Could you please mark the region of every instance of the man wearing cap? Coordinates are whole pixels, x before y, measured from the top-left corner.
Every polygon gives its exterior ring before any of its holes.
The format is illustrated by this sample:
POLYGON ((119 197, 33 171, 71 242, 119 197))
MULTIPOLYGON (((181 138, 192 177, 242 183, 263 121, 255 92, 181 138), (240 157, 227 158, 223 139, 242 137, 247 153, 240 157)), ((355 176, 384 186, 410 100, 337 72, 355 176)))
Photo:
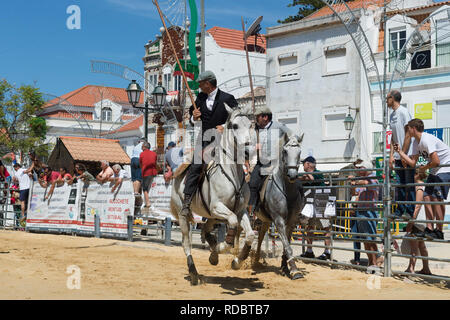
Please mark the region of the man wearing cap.
POLYGON ((177 147, 175 143, 176 142, 170 141, 167 147, 167 150, 165 154, 165 162, 166 166, 170 167, 171 171, 174 172, 178 167, 178 166, 182 164, 183 160, 183 150, 181 147, 177 147))
POLYGON ((279 146, 279 140, 285 133, 290 137, 293 133, 283 124, 272 120, 272 111, 266 106, 257 108, 255 111, 256 121, 256 128, 258 140, 256 146, 256 151, 257 161, 251 173, 249 184, 250 190, 250 199, 248 205, 248 211, 251 217, 254 213, 259 199, 259 192, 266 177, 271 174, 273 169, 277 164, 279 152, 276 148, 279 146))
MULTIPOLYGON (((312 156, 308 156, 302 161, 303 165, 304 173, 299 177, 301 192, 302 194, 305 188, 309 186, 325 186, 324 180, 324 176, 316 168, 316 159, 312 156)), ((320 229, 327 231, 331 230, 330 229, 330 223, 328 219, 312 218, 308 220, 308 225, 306 229, 308 237, 306 239, 307 244, 308 244, 306 252, 303 253, 299 256, 309 258, 316 258, 312 249, 313 238, 313 232, 308 231, 315 228, 320 229)), ((323 260, 331 260, 331 255, 329 251, 329 248, 325 248, 323 253, 317 258, 323 260)), ((325 235, 326 239, 324 239, 324 246, 331 246, 330 234, 328 231, 325 235)))
POLYGON ((21 215, 20 222, 24 221, 25 217, 25 213, 27 208, 29 194, 30 184, 30 178, 28 174, 26 173, 26 169, 22 168, 20 164, 18 163, 14 163, 13 167, 15 171, 14 178, 13 178, 15 182, 18 182, 19 186, 20 193, 21 209, 21 215))
MULTIPOLYGON (((217 88, 217 82, 216 77, 212 71, 205 71, 199 75, 198 80, 201 91, 197 97, 195 102, 197 109, 191 106, 190 111, 191 119, 191 123, 196 126, 201 122, 201 136, 197 138, 201 140, 202 149, 215 140, 213 139, 204 142, 203 138, 207 139, 205 134, 208 130, 212 130, 216 129, 219 133, 223 132, 223 126, 228 118, 228 112, 225 107, 225 103, 231 108, 236 108, 238 104, 234 96, 223 91, 217 88)), ((203 158, 201 163, 192 163, 187 172, 184 191, 184 197, 182 209, 180 215, 187 217, 189 221, 193 221, 192 214, 190 208, 192 198, 198 187, 198 181, 204 166, 203 158)), ((195 150, 196 153, 201 150, 195 150)))

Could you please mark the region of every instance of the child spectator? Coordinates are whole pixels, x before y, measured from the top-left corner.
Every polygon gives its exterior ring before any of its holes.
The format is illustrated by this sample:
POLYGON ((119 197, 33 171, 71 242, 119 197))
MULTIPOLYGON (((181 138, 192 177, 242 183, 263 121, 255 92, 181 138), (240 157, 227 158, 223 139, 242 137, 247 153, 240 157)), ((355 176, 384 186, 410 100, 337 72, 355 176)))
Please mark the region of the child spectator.
POLYGON ((44 166, 44 172, 43 176, 38 179, 39 185, 40 183, 41 187, 46 188, 50 185, 50 189, 44 198, 44 200, 48 200, 52 195, 59 176, 59 172, 55 171, 53 171, 50 167, 46 166, 45 168, 44 166))
MULTIPOLYGON (((424 240, 413 240, 407 239, 402 241, 402 253, 410 254, 414 256, 418 255, 420 251, 420 256, 428 257, 428 252, 424 240)), ((407 236, 423 237, 423 226, 415 224, 410 220, 406 228, 407 236)), ((427 259, 422 259, 422 269, 416 273, 431 275, 431 272, 429 268, 429 264, 427 259)), ((424 198, 424 194, 425 186, 416 186, 416 201, 422 202, 424 198)), ((427 174, 423 172, 416 172, 415 179, 415 183, 424 183, 427 177, 427 174)), ((416 262, 416 257, 411 257, 409 263, 409 264, 405 272, 414 273, 415 266, 416 262)), ((416 220, 420 210, 422 206, 421 204, 416 204, 415 209, 412 220, 416 220)), ((428 216, 432 209, 430 205, 425 205, 425 209, 428 216)))
MULTIPOLYGON (((358 187, 353 190, 353 194, 357 196, 356 201, 378 201, 378 187, 358 187)), ((370 220, 357 220, 351 232, 371 234, 376 235, 377 233, 376 227, 377 225, 377 221, 370 220)), ((360 218, 378 218, 377 211, 369 209, 376 207, 375 203, 366 203, 362 204, 358 204, 355 206, 362 209, 355 211, 355 217, 360 218)), ((374 173, 368 170, 364 170, 359 172, 358 176, 361 180, 352 181, 351 184, 360 186, 378 184, 374 173)), ((371 241, 377 240, 377 237, 367 236, 362 236, 357 238, 365 239, 364 246, 365 250, 378 252, 377 244, 371 241)), ((380 266, 382 263, 382 257, 378 258, 376 253, 367 253, 369 266, 380 266)), ((357 167, 360 169, 372 169, 373 167, 369 161, 364 161, 357 167)), ((359 255, 355 255, 355 263, 359 265, 359 255)), ((358 244, 354 244, 354 248, 358 248, 358 244)), ((349 178, 353 178, 353 176, 349 176, 349 178)))
POLYGON ((71 181, 72 180, 72 176, 68 173, 66 168, 65 167, 61 167, 59 170, 59 175, 57 179, 57 183, 58 185, 62 185, 65 182, 71 181))

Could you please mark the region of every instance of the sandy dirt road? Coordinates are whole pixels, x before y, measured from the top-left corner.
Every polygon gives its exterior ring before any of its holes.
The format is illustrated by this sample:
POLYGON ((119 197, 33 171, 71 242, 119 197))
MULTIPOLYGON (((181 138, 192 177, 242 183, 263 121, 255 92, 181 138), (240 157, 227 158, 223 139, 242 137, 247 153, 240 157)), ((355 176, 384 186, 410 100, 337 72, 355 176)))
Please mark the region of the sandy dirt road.
POLYGON ((439 284, 418 284, 402 279, 380 278, 379 289, 369 289, 368 280, 371 276, 360 271, 332 269, 328 267, 298 262, 298 266, 305 273, 305 279, 293 281, 279 274, 280 259, 267 259, 265 264, 252 269, 249 263, 240 271, 231 270, 232 255, 221 255, 218 266, 211 266, 208 261, 208 251, 199 249, 193 249, 193 254, 197 269, 202 276, 202 283, 195 287, 191 286, 188 279, 186 261, 182 248, 178 246, 169 247, 158 243, 129 242, 125 241, 57 235, 41 234, 0 230, 0 299, 195 299, 199 300, 210 299, 354 299, 450 299, 450 289, 439 284), (80 271, 81 289, 67 289, 68 278, 72 275, 67 272, 69 266, 77 266, 80 271))

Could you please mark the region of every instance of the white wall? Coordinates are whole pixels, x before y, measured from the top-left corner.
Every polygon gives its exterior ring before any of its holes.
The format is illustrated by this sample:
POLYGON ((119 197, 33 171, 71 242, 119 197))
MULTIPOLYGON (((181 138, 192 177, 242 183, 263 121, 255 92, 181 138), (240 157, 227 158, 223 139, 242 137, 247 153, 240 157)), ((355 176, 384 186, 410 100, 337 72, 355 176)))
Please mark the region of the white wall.
MULTIPOLYGON (((218 85, 236 77, 245 76, 248 78, 248 71, 245 51, 222 48, 218 46, 213 37, 207 33, 205 39, 206 52, 205 57, 205 70, 210 70, 214 72, 217 78, 218 85)), ((250 52, 249 57, 252 75, 265 75, 266 67, 266 54, 254 53, 250 52)), ((249 92, 250 88, 247 86, 228 92, 238 98, 249 92)), ((248 85, 248 80, 246 82, 248 85)))
MULTIPOLYGON (((297 112, 301 113, 299 126, 301 131, 305 133, 303 144, 303 155, 311 154, 320 162, 335 162, 344 163, 359 155, 359 135, 360 125, 355 125, 350 140, 344 128, 343 121, 348 111, 348 106, 353 108, 360 107, 360 81, 361 77, 359 56, 350 37, 342 24, 335 24, 329 27, 319 27, 303 32, 293 32, 268 39, 267 64, 267 75, 270 79, 267 92, 267 104, 278 117, 290 112, 297 112), (340 49, 344 48, 346 52, 346 69, 333 73, 327 72, 325 52, 336 48, 340 49), (294 52, 297 56, 297 64, 298 76, 285 80, 279 74, 279 59, 294 52)), ((355 118, 355 111, 351 109, 351 114, 355 118)))

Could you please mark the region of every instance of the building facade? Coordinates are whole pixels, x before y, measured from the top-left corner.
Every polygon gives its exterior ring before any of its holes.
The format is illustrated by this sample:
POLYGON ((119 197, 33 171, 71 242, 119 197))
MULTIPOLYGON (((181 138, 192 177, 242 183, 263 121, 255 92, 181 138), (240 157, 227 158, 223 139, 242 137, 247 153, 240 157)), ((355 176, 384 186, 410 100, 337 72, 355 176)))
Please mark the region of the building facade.
MULTIPOLYGON (((449 83, 450 52, 447 44, 450 38, 446 6, 449 2, 416 1, 391 1, 387 9, 388 19, 385 33, 381 19, 383 1, 360 1, 348 2, 366 36, 379 70, 379 77, 366 73, 358 49, 342 22, 327 6, 303 20, 267 29, 267 103, 275 113, 275 117, 304 134, 302 158, 311 155, 317 159, 319 170, 339 169, 359 158, 373 160, 382 155, 382 125, 376 122, 382 121, 382 98, 379 90, 384 68, 384 37, 387 44, 387 80, 392 74, 396 54, 417 26, 439 8, 444 11, 437 38, 429 41, 430 66, 416 69, 410 65, 402 80, 392 85, 402 89, 403 97, 402 102, 414 116, 423 118, 427 129, 441 128, 445 135, 450 125, 449 83), (348 113, 356 120, 351 132, 345 130, 344 119, 348 113), (429 109, 426 116, 419 115, 429 109)), ((349 26, 351 32, 356 32, 356 25, 349 26)))

